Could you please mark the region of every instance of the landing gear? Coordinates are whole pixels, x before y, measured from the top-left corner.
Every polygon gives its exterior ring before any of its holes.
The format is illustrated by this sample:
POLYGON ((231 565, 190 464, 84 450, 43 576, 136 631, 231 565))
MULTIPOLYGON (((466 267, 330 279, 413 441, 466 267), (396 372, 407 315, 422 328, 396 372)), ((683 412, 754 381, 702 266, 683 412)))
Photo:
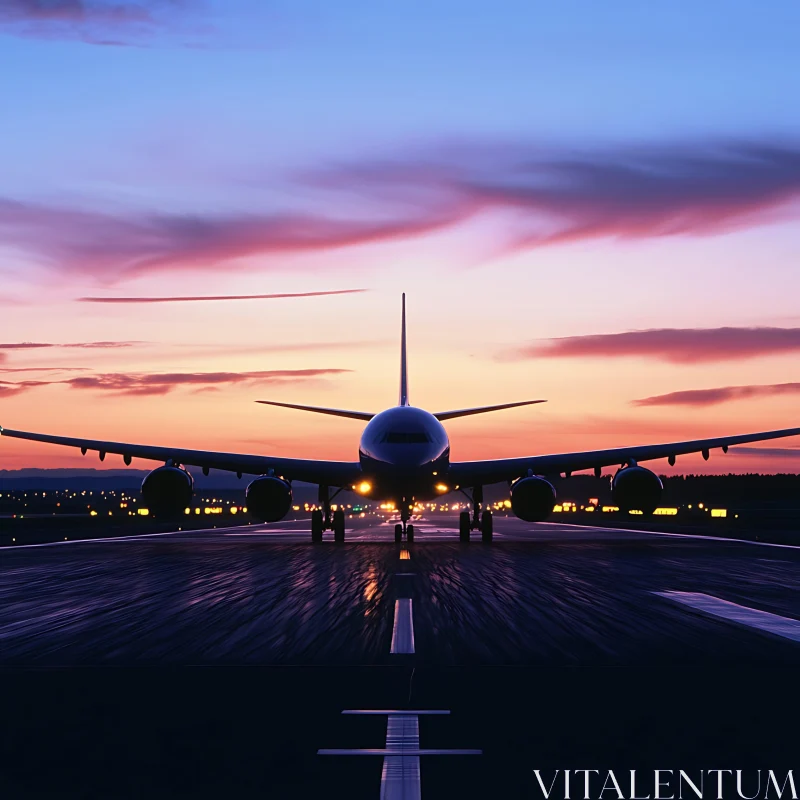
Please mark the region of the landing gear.
POLYGON ((345 518, 344 509, 338 508, 331 514, 331 502, 342 489, 336 490, 333 495, 329 495, 329 487, 325 485, 319 485, 318 500, 321 508, 312 511, 311 520, 311 526, 312 542, 322 542, 324 530, 333 530, 335 542, 345 542, 345 518))
POLYGON ((479 515, 481 506, 483 502, 483 486, 475 486, 472 491, 473 518, 472 521, 472 529, 479 529, 480 525, 479 515))
POLYGON ((460 541, 468 543, 470 539, 471 520, 469 512, 464 511, 459 514, 459 535, 460 541))
POLYGON ((414 539, 414 526, 407 523, 411 516, 408 499, 402 498, 400 505, 400 513, 401 523, 395 524, 395 543, 402 543, 404 533, 408 543, 413 543, 414 539))
POLYGON ((334 542, 345 542, 345 514, 343 509, 337 508, 333 515, 333 520, 334 542))
POLYGON ((481 528, 481 538, 483 543, 491 543, 493 538, 493 519, 491 511, 486 510, 482 512, 480 530, 481 528))
POLYGON ((466 495, 472 504, 472 514, 467 511, 461 511, 459 518, 459 540, 465 543, 470 541, 470 530, 480 530, 482 543, 491 543, 493 539, 493 519, 491 511, 485 509, 481 514, 481 507, 483 503, 483 486, 474 486, 472 490, 471 496, 462 488, 462 493, 466 495))
POLYGON ((313 544, 322 542, 323 528, 323 518, 322 511, 318 510, 313 510, 311 517, 311 535, 313 544))

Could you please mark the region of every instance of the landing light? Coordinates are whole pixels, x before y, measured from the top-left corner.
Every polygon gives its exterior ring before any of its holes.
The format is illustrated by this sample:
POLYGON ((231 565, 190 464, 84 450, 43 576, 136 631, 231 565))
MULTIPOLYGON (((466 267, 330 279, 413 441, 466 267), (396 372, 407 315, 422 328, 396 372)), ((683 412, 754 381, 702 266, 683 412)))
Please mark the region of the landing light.
POLYGON ((367 481, 363 481, 356 487, 356 491, 362 494, 367 494, 372 490, 372 485, 367 481))

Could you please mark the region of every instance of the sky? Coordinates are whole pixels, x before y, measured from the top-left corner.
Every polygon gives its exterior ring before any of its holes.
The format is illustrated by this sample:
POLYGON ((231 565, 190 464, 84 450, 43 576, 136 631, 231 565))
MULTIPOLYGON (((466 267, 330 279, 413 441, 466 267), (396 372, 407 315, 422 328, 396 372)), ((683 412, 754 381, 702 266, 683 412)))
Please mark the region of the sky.
MULTIPOLYGON (((548 403, 448 423, 453 460, 506 457, 693 439, 800 425, 800 105, 796 101, 800 5, 793 0, 683 2, 420 2, 204 0, 0 0, 0 424, 11 428, 94 438, 261 454, 355 460, 362 422, 257 405, 258 398, 378 412, 398 400, 400 293, 407 292, 411 402, 433 411, 538 398, 548 403)), ((787 441, 666 463, 654 462, 658 472, 800 472, 800 440, 787 441)), ((90 466, 70 449, 6 439, 0 442, 0 468, 90 466)))

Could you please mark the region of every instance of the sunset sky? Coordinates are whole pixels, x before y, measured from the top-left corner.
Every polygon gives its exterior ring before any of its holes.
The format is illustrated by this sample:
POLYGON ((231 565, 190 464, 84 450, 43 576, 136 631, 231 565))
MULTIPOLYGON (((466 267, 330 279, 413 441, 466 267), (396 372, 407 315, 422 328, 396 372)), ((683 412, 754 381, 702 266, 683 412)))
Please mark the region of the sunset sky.
MULTIPOLYGON (((354 459, 363 423, 257 405, 263 399, 376 411, 398 401, 400 293, 407 292, 411 402, 433 411, 536 398, 548 403, 448 423, 454 460, 550 453, 749 432, 800 425, 800 52, 800 5, 796 0, 677 2, 419 2, 207 0, 2 0, 0 9, 0 423, 8 428, 146 443, 275 455, 354 459), (307 294, 316 296, 248 299, 246 295, 307 294)), ((800 471, 800 439, 679 461, 675 469, 654 461, 658 472, 800 471)), ((100 466, 72 450, 4 438, 0 443, 0 468, 100 466)), ((120 468, 122 459, 110 456, 102 466, 120 468)))

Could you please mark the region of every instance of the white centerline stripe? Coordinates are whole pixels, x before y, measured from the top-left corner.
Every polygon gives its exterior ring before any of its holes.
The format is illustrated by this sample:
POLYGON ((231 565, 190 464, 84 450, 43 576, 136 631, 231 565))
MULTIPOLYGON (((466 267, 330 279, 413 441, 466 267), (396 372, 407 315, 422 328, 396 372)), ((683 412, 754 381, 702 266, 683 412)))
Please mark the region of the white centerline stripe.
POLYGON ((415 653, 412 609, 412 600, 409 598, 396 599, 393 632, 390 651, 391 654, 411 654, 415 653))
POLYGON ((421 790, 419 754, 420 746, 418 716, 398 716, 390 715, 387 722, 386 751, 401 751, 396 755, 387 755, 384 759, 381 779, 380 800, 421 800, 421 790), (416 755, 404 755, 408 752, 416 755))
POLYGON ((670 591, 652 593, 685 605, 707 614, 749 627, 755 628, 777 636, 800 642, 800 621, 768 612, 744 606, 709 595, 701 593, 670 591))

